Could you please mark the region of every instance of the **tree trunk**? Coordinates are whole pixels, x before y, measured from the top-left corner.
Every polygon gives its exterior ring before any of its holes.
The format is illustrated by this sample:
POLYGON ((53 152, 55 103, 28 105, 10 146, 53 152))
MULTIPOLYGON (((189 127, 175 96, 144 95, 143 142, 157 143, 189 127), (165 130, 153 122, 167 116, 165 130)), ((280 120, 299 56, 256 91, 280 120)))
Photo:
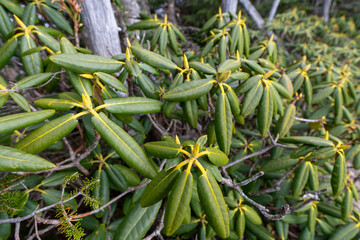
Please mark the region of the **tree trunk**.
POLYGON ((329 12, 331 4, 331 0, 324 0, 323 7, 323 15, 325 23, 327 23, 329 19, 329 12))
POLYGON ((111 5, 111 0, 86 0, 82 5, 82 18, 86 29, 87 39, 87 44, 94 54, 103 56, 108 57, 121 53, 121 49, 120 40, 118 32, 118 28, 111 5))
POLYGON ((262 30, 264 29, 264 20, 257 10, 256 9, 249 0, 239 0, 240 2, 244 7, 246 11, 247 11, 254 21, 259 29, 262 30))
POLYGON ((176 17, 175 4, 175 0, 169 0, 168 2, 167 11, 168 21, 175 25, 177 25, 176 17))
POLYGON ((137 1, 135 0, 121 0, 122 4, 124 8, 123 15, 125 22, 129 25, 131 25, 139 21, 138 19, 140 15, 140 7, 137 1))
POLYGON ((278 6, 279 6, 280 0, 274 0, 272 7, 270 11, 268 19, 268 23, 270 23, 274 18, 276 14, 278 6))
POLYGON ((238 2, 237 0, 222 0, 221 6, 222 10, 222 12, 231 12, 236 13, 238 2))

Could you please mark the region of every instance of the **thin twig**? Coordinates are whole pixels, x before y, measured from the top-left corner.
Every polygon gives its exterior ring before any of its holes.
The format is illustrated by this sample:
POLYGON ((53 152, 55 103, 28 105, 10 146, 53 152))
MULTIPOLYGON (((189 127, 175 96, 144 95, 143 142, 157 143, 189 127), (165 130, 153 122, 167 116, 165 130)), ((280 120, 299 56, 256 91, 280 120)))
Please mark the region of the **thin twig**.
POLYGON ((325 120, 323 119, 308 119, 296 117, 295 116, 295 120, 305 122, 312 122, 310 123, 322 122, 325 120))
POLYGON ((158 213, 161 215, 160 220, 157 226, 153 232, 146 237, 142 239, 145 240, 150 240, 154 238, 155 237, 159 237, 157 238, 163 239, 162 235, 161 234, 161 230, 163 229, 164 225, 165 206, 165 204, 163 204, 163 206, 160 212, 158 213))
POLYGON ((14 237, 15 240, 20 240, 19 234, 20 232, 20 222, 17 222, 15 226, 15 230, 14 237))
MULTIPOLYGON (((45 234, 45 233, 50 231, 51 230, 57 226, 55 225, 51 225, 46 228, 39 231, 38 234, 41 235, 45 234)), ((33 240, 36 236, 35 232, 34 234, 32 234, 29 238, 28 236, 27 240, 33 240)))
POLYGON ((160 133, 161 135, 165 135, 166 133, 165 129, 164 129, 159 125, 157 123, 152 117, 151 114, 147 114, 148 117, 151 122, 154 126, 160 133))

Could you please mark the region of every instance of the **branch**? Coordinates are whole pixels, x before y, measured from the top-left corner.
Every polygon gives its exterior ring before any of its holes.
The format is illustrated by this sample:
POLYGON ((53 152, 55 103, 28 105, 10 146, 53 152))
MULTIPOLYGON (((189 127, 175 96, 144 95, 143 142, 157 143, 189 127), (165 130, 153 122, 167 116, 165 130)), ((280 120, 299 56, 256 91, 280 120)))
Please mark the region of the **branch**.
POLYGON ((326 120, 321 118, 322 119, 307 119, 303 118, 295 117, 295 120, 305 122, 309 122, 314 123, 319 122, 323 122, 326 120))
POLYGON ((257 10, 256 9, 249 0, 239 0, 239 2, 243 5, 245 9, 249 14, 256 24, 259 29, 262 30, 264 29, 264 20, 257 10))
MULTIPOLYGON (((228 177, 227 172, 226 174, 227 177, 223 178, 221 183, 235 190, 247 201, 254 206, 267 218, 274 221, 275 220, 279 220, 283 218, 288 214, 291 213, 291 209, 289 205, 287 204, 283 205, 281 209, 281 213, 273 215, 274 214, 269 214, 269 209, 262 205, 249 198, 239 187, 232 179, 228 177)), ((249 184, 252 181, 248 181, 249 184)))
POLYGON ((272 21, 274 18, 276 14, 278 6, 279 6, 280 0, 274 0, 272 7, 270 11, 269 16, 267 22, 268 23, 272 22, 272 21))
MULTIPOLYGON (((86 213, 76 215, 71 218, 72 219, 77 219, 91 215, 95 214, 103 210, 107 207, 113 203, 117 201, 124 196, 129 193, 141 188, 145 187, 150 181, 150 179, 137 186, 131 187, 130 186, 127 190, 120 194, 116 197, 111 200, 97 209, 91 211, 86 213)), ((0 222, 1 224, 1 220, 0 222)))

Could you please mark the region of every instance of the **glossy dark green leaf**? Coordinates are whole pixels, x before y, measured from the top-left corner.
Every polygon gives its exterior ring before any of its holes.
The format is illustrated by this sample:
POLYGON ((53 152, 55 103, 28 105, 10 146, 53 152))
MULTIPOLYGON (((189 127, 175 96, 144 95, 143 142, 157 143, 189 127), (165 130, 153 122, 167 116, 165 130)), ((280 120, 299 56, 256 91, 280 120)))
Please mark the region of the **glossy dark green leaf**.
POLYGON ((50 169, 55 167, 54 164, 40 157, 30 154, 24 152, 16 149, 4 146, 0 146, 0 171, 3 172, 17 172, 15 171, 31 172, 45 170, 50 169))
MULTIPOLYGON (((28 55, 21 58, 25 71, 28 76, 36 74, 43 72, 43 63, 39 52, 28 55)), ((21 37, 20 44, 20 52, 23 53, 32 48, 38 47, 37 46, 35 42, 30 35, 24 35, 21 37)))
POLYGON ((250 91, 248 91, 242 103, 241 113, 244 117, 248 115, 253 112, 258 105, 262 97, 264 88, 263 87, 262 83, 259 81, 258 82, 254 87, 252 87, 250 91))
POLYGON ((211 147, 207 147, 206 150, 208 153, 207 155, 210 161, 211 162, 217 166, 225 166, 229 161, 229 159, 225 153, 220 150, 216 148, 211 147))
POLYGON ((177 68, 176 64, 171 61, 168 59, 158 54, 139 47, 136 47, 132 46, 131 49, 132 53, 138 58, 142 61, 156 68, 166 69, 171 70, 173 70, 177 68))
POLYGON ((170 193, 168 199, 166 206, 164 220, 164 228, 163 230, 165 234, 169 236, 173 234, 180 226, 183 222, 188 208, 189 206, 192 194, 193 177, 190 171, 186 170, 187 171, 183 171, 174 184, 170 193))
MULTIPOLYGON (((15 51, 18 45, 18 40, 15 38, 9 38, 0 48, 0 69, 2 69, 8 63, 15 53, 15 51)), ((1 13, 1 9, 0 11, 1 13)))
POLYGON ((74 118, 74 114, 70 113, 53 120, 45 124, 32 132, 16 144, 14 147, 15 148, 29 153, 36 154, 44 150, 70 133, 76 126, 78 122, 76 118, 74 118))
POLYGON ((135 240, 142 239, 146 234, 151 227, 158 213, 159 209, 161 205, 161 201, 149 207, 142 208, 139 203, 135 204, 131 211, 127 215, 118 227, 118 228, 114 237, 114 240, 135 240))
POLYGON ((63 30, 72 35, 74 34, 73 31, 72 27, 70 25, 60 12, 49 6, 44 4, 41 4, 42 9, 45 13, 51 20, 59 29, 63 30))
POLYGON ((334 143, 331 141, 323 138, 307 136, 294 136, 290 137, 284 137, 279 139, 279 141, 286 143, 301 143, 316 146, 326 147, 330 147, 334 146, 334 143))
POLYGON ((95 128, 100 134, 114 149, 119 155, 129 166, 133 168, 141 174, 146 177, 153 178, 156 174, 155 168, 153 164, 133 138, 121 128, 109 119, 104 113, 101 113, 92 117, 92 122, 95 128))
POLYGON ((150 98, 136 97, 125 97, 121 98, 116 98, 106 99, 104 102, 105 106, 108 111, 113 113, 130 114, 156 113, 161 111, 162 103, 162 102, 150 98))
POLYGON ((0 134, 11 132, 15 130, 23 128, 40 122, 54 115, 55 111, 53 110, 42 110, 44 111, 39 111, 33 112, 14 114, 1 117, 0 118, 0 134))
POLYGON ((175 87, 175 88, 171 89, 168 91, 163 95, 163 99, 167 100, 168 101, 188 101, 196 99, 207 93, 212 89, 213 85, 213 80, 203 79, 201 80, 196 80, 184 83, 175 87))
POLYGON ((145 150, 151 155, 156 157, 163 158, 175 158, 179 153, 182 148, 182 145, 180 144, 175 143, 167 141, 158 141, 156 142, 149 142, 145 144, 144 145, 145 150))
POLYGON ((224 238, 228 237, 230 233, 229 220, 228 211, 220 188, 218 184, 210 172, 207 171, 201 175, 198 180, 198 192, 201 204, 202 207, 207 217, 207 219, 211 227, 212 227, 219 237, 224 238))
POLYGON ((100 56, 87 54, 68 53, 59 54, 50 56, 50 60, 59 66, 65 69, 73 72, 82 73, 92 73, 96 72, 113 73, 118 72, 122 68, 122 64, 118 61, 113 59, 100 56))
POLYGON ((177 168, 173 168, 166 171, 165 169, 159 172, 147 186, 145 189, 144 194, 143 194, 140 202, 142 207, 147 207, 152 205, 163 199, 169 192, 173 186, 173 185, 181 171, 177 168))
POLYGON ((339 195, 341 193, 345 186, 346 182, 347 171, 346 160, 343 154, 339 154, 336 158, 335 162, 331 176, 331 187, 333 192, 333 196, 335 197, 339 195))
POLYGON ((220 148, 227 156, 230 152, 230 150, 232 135, 232 125, 233 127, 232 119, 231 108, 227 97, 225 93, 221 93, 218 98, 217 101, 215 109, 215 126, 216 138, 220 148))
POLYGON ((16 92, 9 92, 10 97, 13 99, 16 104, 24 110, 28 112, 30 112, 31 111, 30 106, 26 98, 24 97, 20 94, 16 92))

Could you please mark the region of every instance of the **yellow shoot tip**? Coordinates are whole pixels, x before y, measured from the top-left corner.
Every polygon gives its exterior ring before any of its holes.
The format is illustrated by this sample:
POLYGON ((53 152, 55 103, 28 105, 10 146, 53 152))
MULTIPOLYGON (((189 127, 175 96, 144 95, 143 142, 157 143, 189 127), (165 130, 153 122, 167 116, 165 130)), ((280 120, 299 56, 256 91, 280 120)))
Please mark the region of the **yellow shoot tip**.
POLYGON ((189 65, 188 60, 186 54, 184 54, 184 67, 185 69, 189 69, 189 65))
POLYGON ((130 56, 131 56, 129 47, 127 47, 126 50, 126 60, 130 60, 130 56))
POLYGON ((23 30, 26 30, 27 27, 26 26, 22 21, 20 18, 18 18, 14 13, 14 18, 15 20, 23 30))
POLYGON ((131 43, 129 39, 127 37, 126 40, 128 47, 131 47, 131 43))

